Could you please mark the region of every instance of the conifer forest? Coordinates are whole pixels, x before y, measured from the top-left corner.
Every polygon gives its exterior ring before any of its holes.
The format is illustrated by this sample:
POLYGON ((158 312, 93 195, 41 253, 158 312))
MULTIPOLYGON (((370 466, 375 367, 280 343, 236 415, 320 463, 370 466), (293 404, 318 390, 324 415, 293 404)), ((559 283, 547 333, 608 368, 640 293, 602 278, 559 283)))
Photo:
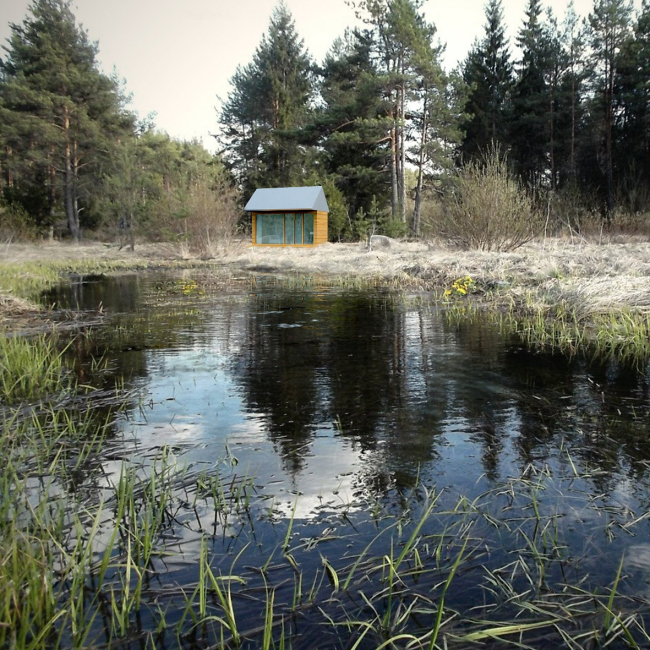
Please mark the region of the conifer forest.
POLYGON ((487 0, 483 32, 455 69, 446 69, 441 62, 444 49, 434 24, 425 18, 422 0, 357 0, 353 5, 360 20, 334 41, 323 61, 314 61, 283 2, 274 9, 267 30, 249 61, 242 61, 230 80, 230 91, 215 111, 216 155, 197 142, 178 141, 159 131, 152 119, 141 119, 130 110, 128 91, 116 76, 106 76, 97 63, 97 45, 76 20, 70 1, 35 0, 22 23, 11 25, 11 35, 0 56, 0 226, 4 236, 58 236, 78 239, 94 231, 122 230, 151 238, 178 237, 201 222, 203 212, 221 211, 225 228, 246 227, 242 206, 257 187, 323 185, 330 208, 329 233, 331 241, 355 241, 371 232, 417 237, 432 233, 458 190, 463 171, 502 166, 539 213, 547 228, 581 230, 586 224, 647 226, 650 210, 650 0, 644 0, 638 11, 625 0, 595 0, 588 16, 578 16, 571 3, 560 21, 541 0, 526 0, 524 17, 512 41, 507 40, 501 0, 487 0))

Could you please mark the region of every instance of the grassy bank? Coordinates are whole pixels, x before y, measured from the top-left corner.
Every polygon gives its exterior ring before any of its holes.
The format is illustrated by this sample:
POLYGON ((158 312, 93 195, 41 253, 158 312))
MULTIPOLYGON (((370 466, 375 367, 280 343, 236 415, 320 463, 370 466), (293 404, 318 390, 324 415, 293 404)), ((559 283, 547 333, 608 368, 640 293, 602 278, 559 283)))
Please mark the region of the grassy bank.
POLYGON ((5 329, 11 329, 15 324, 22 325, 25 319, 36 315, 43 310, 38 298, 42 293, 69 279, 71 275, 111 274, 144 270, 210 267, 224 269, 221 261, 189 258, 183 250, 167 244, 153 245, 149 244, 138 247, 135 253, 115 246, 97 243, 71 244, 49 242, 41 244, 6 244, 0 250, 0 322, 4 322, 5 329))
POLYGON ((39 245, 5 245, 0 256, 0 313, 11 328, 11 317, 29 314, 41 292, 55 285, 70 274, 113 273, 142 269, 171 268, 200 268, 217 272, 222 275, 272 273, 308 281, 352 287, 381 286, 393 289, 432 293, 435 300, 453 305, 456 298, 465 300, 468 295, 455 292, 454 283, 465 278, 472 280, 467 292, 473 305, 488 309, 500 318, 504 329, 521 334, 526 342, 572 351, 594 343, 602 349, 619 353, 631 348, 644 356, 648 351, 648 315, 650 311, 650 244, 642 241, 611 241, 598 244, 557 239, 530 243, 511 253, 481 252, 460 252, 421 243, 398 243, 369 251, 359 244, 327 244, 314 249, 275 249, 253 248, 241 242, 211 259, 189 258, 184 250, 168 245, 147 245, 136 248, 136 253, 101 244, 78 245, 53 243, 39 245))

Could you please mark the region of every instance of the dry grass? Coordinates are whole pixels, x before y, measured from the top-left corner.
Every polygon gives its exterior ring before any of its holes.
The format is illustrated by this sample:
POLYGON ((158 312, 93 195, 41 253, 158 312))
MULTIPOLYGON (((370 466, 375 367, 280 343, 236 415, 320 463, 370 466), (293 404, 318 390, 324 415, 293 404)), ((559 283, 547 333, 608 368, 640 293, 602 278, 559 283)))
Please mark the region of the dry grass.
MULTIPOLYGON (((615 241, 600 244, 562 239, 550 239, 528 243, 514 252, 464 251, 453 250, 443 245, 409 242, 397 243, 389 248, 368 251, 360 244, 327 244, 314 248, 272 248, 252 247, 240 240, 218 249, 211 260, 171 244, 143 244, 132 252, 102 243, 66 244, 56 242, 37 244, 6 244, 0 248, 0 267, 15 268, 17 275, 22 268, 47 267, 88 272, 94 267, 101 271, 112 267, 116 269, 186 266, 218 267, 260 273, 324 275, 333 278, 379 279, 399 287, 425 290, 449 286, 455 279, 469 275, 483 294, 495 300, 557 305, 564 304, 584 316, 623 308, 645 312, 650 310, 650 242, 628 238, 625 242, 615 241)), ((9 296, 5 288, 0 308, 4 313, 28 308, 15 290, 9 296)))

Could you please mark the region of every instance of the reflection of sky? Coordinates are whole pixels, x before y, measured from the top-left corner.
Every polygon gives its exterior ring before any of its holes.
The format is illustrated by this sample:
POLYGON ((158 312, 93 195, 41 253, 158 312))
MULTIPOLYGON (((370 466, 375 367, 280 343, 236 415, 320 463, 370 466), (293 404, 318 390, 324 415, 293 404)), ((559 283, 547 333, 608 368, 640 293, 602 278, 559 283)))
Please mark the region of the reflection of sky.
POLYGON ((151 456, 158 447, 172 446, 184 463, 211 471, 216 467, 253 477, 261 495, 273 498, 278 511, 290 515, 297 497, 296 516, 303 517, 325 507, 356 506, 360 494, 387 489, 397 479, 408 482, 416 477, 440 488, 450 486, 455 493, 478 494, 492 483, 520 475, 531 460, 557 463, 561 455, 545 437, 551 426, 563 435, 573 435, 582 418, 596 418, 602 406, 598 392, 586 374, 564 377, 538 405, 535 368, 507 367, 503 342, 488 328, 475 327, 462 332, 446 325, 438 313, 380 302, 355 303, 363 313, 349 314, 338 293, 323 291, 317 295, 284 293, 216 299, 209 315, 197 310, 196 322, 184 321, 172 348, 151 346, 144 352, 146 371, 138 408, 121 424, 126 437, 135 439, 140 453, 151 456), (269 347, 263 360, 269 365, 253 380, 271 383, 295 376, 312 380, 313 411, 298 433, 285 432, 283 423, 275 419, 248 395, 241 368, 260 358, 247 352, 260 342, 269 347), (368 401, 361 409, 356 402, 341 400, 340 374, 355 373, 356 381, 376 382, 378 393, 358 391, 354 398, 368 401), (329 366, 328 345, 346 358, 336 369, 329 366), (365 318, 384 319, 384 324, 368 323, 368 337, 364 342, 365 318), (333 412, 337 389, 339 402, 351 414, 333 412), (366 414, 374 416, 369 431, 358 419, 366 414), (382 353, 369 360, 363 357, 374 350, 375 340, 382 353), (283 364, 284 375, 273 376, 273 363, 283 364), (287 462, 287 453, 299 457, 300 463, 287 462), (340 415, 343 431, 332 423, 340 415), (356 341, 366 343, 360 353, 356 341))
POLYGON ((306 517, 318 507, 352 502, 351 479, 359 463, 359 455, 351 444, 334 436, 330 424, 326 422, 305 445, 302 455, 305 461, 299 475, 289 476, 283 469, 281 459, 268 437, 263 414, 250 412, 242 400, 241 391, 225 370, 227 358, 222 355, 218 345, 201 346, 169 351, 149 351, 151 368, 155 368, 140 398, 144 408, 134 411, 123 427, 124 432, 137 438, 140 454, 165 446, 179 449, 186 464, 209 467, 231 465, 236 473, 253 477, 261 487, 260 493, 274 497, 277 510, 289 516, 298 497, 295 516, 306 517))

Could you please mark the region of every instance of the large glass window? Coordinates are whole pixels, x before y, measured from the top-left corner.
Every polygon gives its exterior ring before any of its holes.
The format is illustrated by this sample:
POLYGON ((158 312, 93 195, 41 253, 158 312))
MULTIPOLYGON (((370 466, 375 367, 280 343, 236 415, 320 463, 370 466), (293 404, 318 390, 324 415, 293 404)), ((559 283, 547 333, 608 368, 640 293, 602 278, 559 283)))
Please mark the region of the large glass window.
POLYGON ((294 214, 288 212, 285 216, 285 229, 284 233, 285 237, 284 244, 294 244, 294 214))
POLYGON ((314 217, 313 213, 305 213, 304 216, 304 244, 314 244, 314 217))
POLYGON ((314 245, 314 213, 308 213, 302 214, 286 213, 270 214, 266 213, 256 215, 256 244, 297 245, 314 245))
POLYGON ((258 214, 256 221, 257 230, 256 241, 259 244, 283 244, 284 240, 284 214, 258 214))
POLYGON ((295 244, 303 244, 303 214, 295 214, 295 244))

